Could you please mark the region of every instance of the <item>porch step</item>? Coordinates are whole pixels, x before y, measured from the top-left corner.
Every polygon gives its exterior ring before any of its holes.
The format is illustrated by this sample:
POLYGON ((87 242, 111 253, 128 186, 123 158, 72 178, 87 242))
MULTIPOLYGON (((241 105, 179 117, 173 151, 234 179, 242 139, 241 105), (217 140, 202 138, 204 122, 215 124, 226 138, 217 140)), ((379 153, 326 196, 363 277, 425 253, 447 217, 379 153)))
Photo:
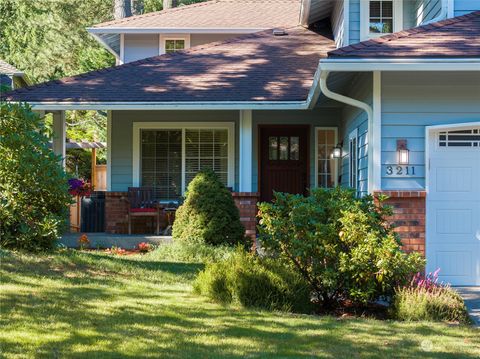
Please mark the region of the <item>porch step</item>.
POLYGON ((145 242, 153 245, 157 245, 169 243, 172 241, 172 236, 138 235, 127 235, 119 234, 97 233, 69 233, 63 235, 59 242, 61 244, 69 248, 78 248, 78 239, 82 234, 86 234, 90 242, 90 248, 110 248, 114 246, 125 249, 135 249, 139 243, 145 242))

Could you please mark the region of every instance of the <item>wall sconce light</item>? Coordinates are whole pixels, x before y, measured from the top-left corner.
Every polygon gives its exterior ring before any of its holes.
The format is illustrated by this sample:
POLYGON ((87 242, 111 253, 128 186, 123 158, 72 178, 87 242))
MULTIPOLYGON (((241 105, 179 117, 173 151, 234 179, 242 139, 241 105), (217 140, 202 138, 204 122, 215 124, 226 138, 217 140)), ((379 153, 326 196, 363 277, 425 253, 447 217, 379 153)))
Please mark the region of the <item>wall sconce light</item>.
POLYGON ((409 163, 409 151, 407 147, 407 140, 403 139, 401 140, 397 140, 397 160, 399 165, 408 165, 409 163))
POLYGON ((337 159, 342 158, 342 147, 339 145, 337 145, 337 146, 333 148, 332 157, 332 158, 337 159))

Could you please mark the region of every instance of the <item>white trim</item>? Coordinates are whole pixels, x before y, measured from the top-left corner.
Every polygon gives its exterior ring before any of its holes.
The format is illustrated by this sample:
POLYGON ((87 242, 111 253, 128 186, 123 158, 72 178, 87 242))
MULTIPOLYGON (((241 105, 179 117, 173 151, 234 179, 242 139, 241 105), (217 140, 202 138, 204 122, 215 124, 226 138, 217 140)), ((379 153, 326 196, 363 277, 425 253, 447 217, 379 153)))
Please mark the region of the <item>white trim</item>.
MULTIPOLYGON (((315 134, 314 133, 315 141, 315 151, 314 178, 314 184, 315 188, 318 188, 318 169, 319 171, 318 164, 319 159, 318 156, 318 130, 334 130, 335 136, 334 142, 336 147, 338 143, 338 127, 332 127, 334 126, 326 127, 319 126, 314 128, 315 134)), ((338 182, 339 162, 342 159, 334 159, 334 167, 332 175, 334 176, 334 187, 338 186, 338 182)))
POLYGON ((448 0, 447 7, 447 18, 451 18, 454 17, 455 9, 454 0, 448 0))
POLYGON ((350 42, 350 0, 344 0, 344 33, 343 46, 349 46, 350 42))
POLYGON ((185 129, 198 129, 202 128, 207 129, 227 129, 228 131, 228 186, 234 188, 235 182, 235 122, 133 122, 132 163, 132 180, 133 186, 140 186, 140 131, 143 129, 175 129, 182 130, 182 196, 185 191, 185 129))
POLYGON ((253 156, 253 127, 252 110, 242 110, 238 113, 240 118, 239 125, 239 134, 240 138, 239 149, 239 192, 252 192, 252 178, 253 156))
MULTIPOLYGON (((360 37, 361 41, 379 37, 387 34, 388 33, 373 34, 369 32, 369 12, 370 8, 369 5, 371 0, 360 0, 360 37)), ((393 33, 398 32, 403 30, 403 0, 389 0, 393 2, 393 33)))
POLYGON ((112 111, 110 110, 108 111, 107 112, 107 191, 111 191, 112 179, 112 111))
POLYGON ((65 111, 54 111, 50 113, 52 113, 53 121, 53 132, 52 147, 53 151, 56 155, 61 157, 61 164, 64 169, 66 165, 66 124, 65 111))
POLYGON ((359 145, 358 138, 359 140, 358 133, 358 128, 356 128, 350 132, 349 135, 348 150, 349 166, 348 181, 349 187, 354 189, 358 191, 359 178, 358 173, 359 175, 359 162, 360 162, 358 157, 359 151, 358 152, 359 145), (350 147, 352 140, 355 140, 355 159, 356 163, 355 168, 356 173, 355 174, 355 182, 353 186, 352 185, 351 179, 352 175, 352 161, 350 147))
POLYGON ((119 65, 124 64, 125 60, 124 61, 125 55, 125 38, 124 34, 120 34, 120 54, 119 65))
POLYGON ((104 27, 102 28, 87 28, 87 31, 92 34, 97 34, 102 33, 109 34, 113 33, 126 34, 137 34, 141 33, 148 34, 146 33, 155 34, 155 33, 172 34, 178 33, 185 34, 189 33, 196 34, 247 34, 267 30, 271 27, 251 28, 202 28, 198 27, 194 28, 170 28, 146 27, 142 28, 130 27, 104 27))
POLYGON ((166 40, 183 40, 185 43, 185 48, 183 49, 189 49, 191 46, 191 38, 190 34, 171 34, 167 35, 163 34, 159 34, 159 55, 162 55, 166 53, 165 44, 166 40))
POLYGON ((369 155, 368 165, 372 167, 371 178, 368 179, 369 185, 371 181, 370 193, 381 189, 381 144, 382 138, 381 131, 382 109, 382 102, 381 93, 382 81, 381 72, 377 71, 374 71, 373 76, 373 110, 372 129, 369 128, 369 147, 372 146, 372 159, 369 155))
POLYGON ((409 58, 401 59, 394 59, 390 58, 386 59, 364 58, 335 58, 333 59, 324 59, 320 60, 320 68, 324 71, 349 72, 360 72, 383 71, 480 71, 480 58, 460 59, 413 59, 409 58))

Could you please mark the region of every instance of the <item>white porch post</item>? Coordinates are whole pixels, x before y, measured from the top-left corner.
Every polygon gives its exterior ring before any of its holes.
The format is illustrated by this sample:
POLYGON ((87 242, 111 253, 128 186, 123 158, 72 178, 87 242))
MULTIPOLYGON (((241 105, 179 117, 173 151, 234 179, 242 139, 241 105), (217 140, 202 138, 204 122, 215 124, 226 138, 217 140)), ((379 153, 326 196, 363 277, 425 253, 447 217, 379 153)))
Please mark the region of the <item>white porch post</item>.
POLYGON ((371 131, 371 145, 369 142, 369 146, 372 146, 372 161, 370 162, 372 166, 372 175, 370 189, 370 193, 381 190, 381 173, 382 169, 381 162, 381 141, 382 143, 381 124, 382 112, 381 85, 382 79, 380 71, 373 71, 373 111, 372 128, 368 130, 371 131))
POLYGON ((62 160, 61 161, 64 168, 66 164, 65 160, 66 156, 66 130, 65 111, 56 111, 52 112, 53 117, 53 150, 56 155, 61 156, 62 160))
POLYGON ((252 192, 252 174, 253 140, 253 131, 252 110, 240 110, 239 135, 240 135, 239 158, 239 192, 252 192))

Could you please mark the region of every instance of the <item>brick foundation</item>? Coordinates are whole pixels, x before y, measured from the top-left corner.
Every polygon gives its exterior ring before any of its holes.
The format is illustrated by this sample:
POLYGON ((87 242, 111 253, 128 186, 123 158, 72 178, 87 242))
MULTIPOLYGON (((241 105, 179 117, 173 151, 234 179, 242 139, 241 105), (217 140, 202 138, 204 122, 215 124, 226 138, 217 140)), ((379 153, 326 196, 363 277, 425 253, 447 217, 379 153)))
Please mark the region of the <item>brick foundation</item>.
POLYGON ((239 209, 240 213, 240 220, 245 228, 246 232, 244 233, 254 241, 256 237, 256 216, 258 211, 257 208, 257 203, 259 199, 259 193, 253 192, 237 192, 232 194, 236 205, 239 209))
POLYGON ((403 245, 402 249, 408 252, 418 251, 425 257, 425 229, 426 207, 426 191, 383 191, 375 193, 375 195, 383 194, 389 197, 385 203, 393 207, 393 216, 389 218, 395 227, 395 231, 400 237, 403 245))
MULTIPOLYGON (((128 192, 106 192, 105 205, 105 232, 115 234, 124 234, 128 233, 127 217, 128 211, 128 204, 126 200, 128 192)), ((236 205, 239 209, 240 213, 240 219, 246 230, 246 235, 253 239, 256 237, 256 219, 257 209, 256 205, 259 198, 259 193, 248 193, 242 192, 232 194, 236 205)), ((150 218, 140 218, 133 219, 133 233, 137 234, 154 233, 154 221, 150 218)), ((161 224, 162 228, 166 226, 166 217, 161 224)))

